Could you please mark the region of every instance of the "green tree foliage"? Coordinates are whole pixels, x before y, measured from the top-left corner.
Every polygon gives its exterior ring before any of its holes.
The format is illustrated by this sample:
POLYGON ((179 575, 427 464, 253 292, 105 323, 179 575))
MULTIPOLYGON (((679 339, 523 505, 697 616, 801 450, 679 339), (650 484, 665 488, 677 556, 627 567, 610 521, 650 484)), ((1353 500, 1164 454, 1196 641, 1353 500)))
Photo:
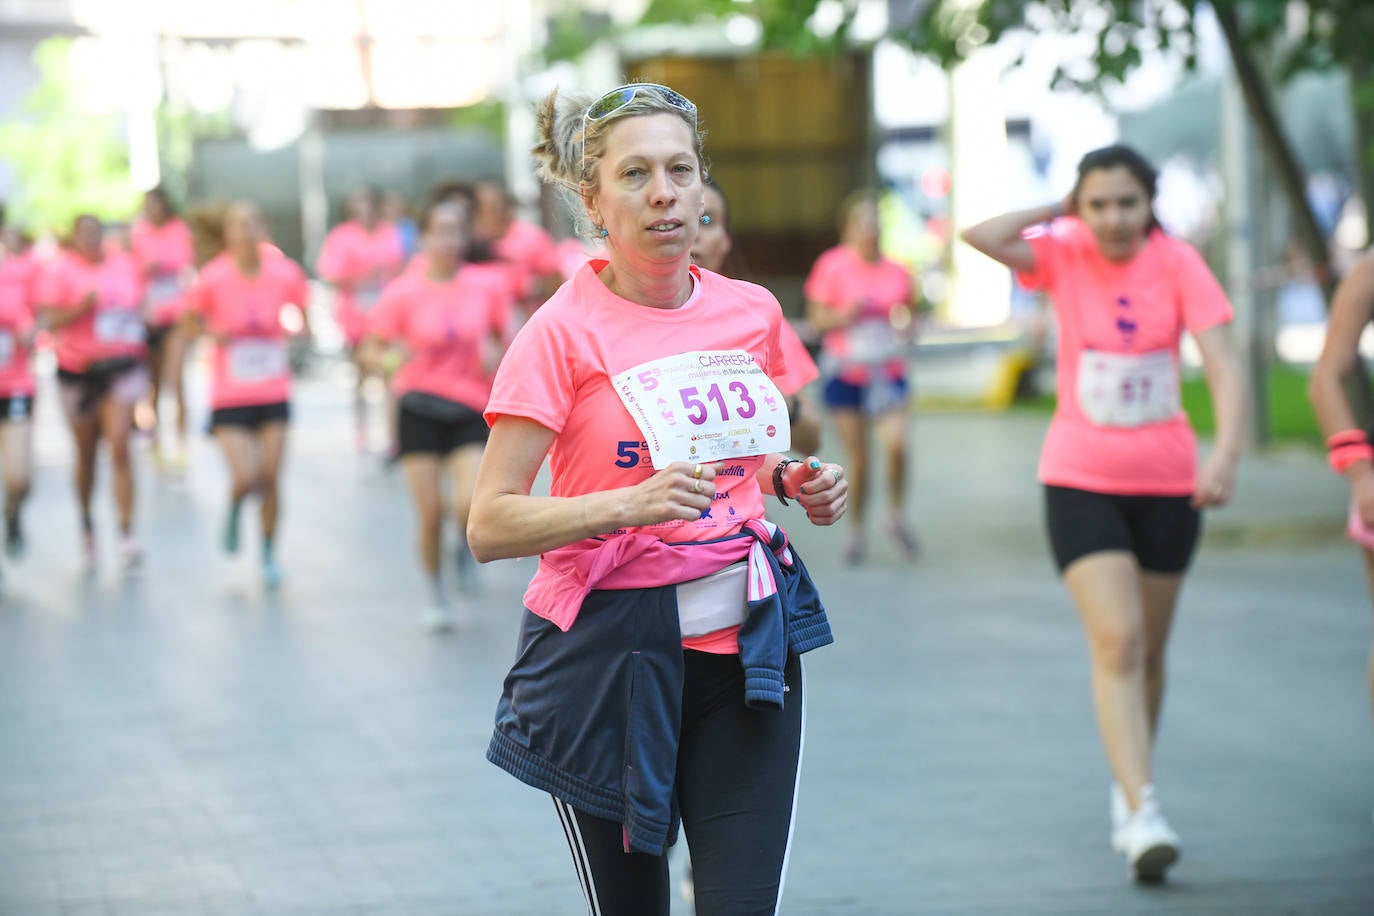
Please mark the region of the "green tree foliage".
POLYGON ((127 150, 114 115, 94 115, 83 112, 71 63, 71 42, 63 37, 42 41, 33 57, 41 80, 23 102, 21 119, 0 126, 0 154, 12 163, 16 174, 16 194, 10 203, 12 219, 32 229, 66 231, 76 214, 91 213, 107 218, 125 218, 137 207, 138 195, 131 185, 127 150))

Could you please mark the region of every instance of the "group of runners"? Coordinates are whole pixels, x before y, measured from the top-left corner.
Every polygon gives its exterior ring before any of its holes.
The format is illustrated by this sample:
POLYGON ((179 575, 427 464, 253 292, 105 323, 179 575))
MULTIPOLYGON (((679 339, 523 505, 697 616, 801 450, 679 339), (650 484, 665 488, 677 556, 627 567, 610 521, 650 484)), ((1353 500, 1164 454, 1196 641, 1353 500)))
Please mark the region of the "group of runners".
MULTIPOLYGON (((667 86, 632 82, 594 98, 552 92, 536 111, 540 176, 565 192, 587 245, 570 256, 537 228, 514 221, 510 197, 498 185, 447 183, 433 189, 418 220, 414 255, 373 192, 359 192, 321 250, 317 272, 332 288, 359 378, 385 376, 393 402, 388 433, 417 510, 417 554, 430 588, 423 620, 438 630, 452 625, 442 578, 445 519, 455 519, 457 567, 468 576, 475 561, 538 555, 487 757, 552 797, 591 913, 668 913, 667 848, 686 830, 698 913, 776 913, 789 858, 807 692, 801 656, 833 640, 822 595, 785 529, 847 522, 842 559, 864 562, 870 438, 875 437, 887 468, 886 513, 878 527, 906 562, 917 554, 907 517, 907 354, 916 296, 909 272, 880 253, 876 198, 860 192, 842 208, 839 245, 818 258, 805 284, 806 316, 822 337, 818 368, 767 289, 737 277, 726 194, 707 177, 696 105, 667 86), (805 391, 815 379, 846 464, 821 460, 819 408, 805 391), (551 474, 548 496, 534 488, 546 460, 551 474)), ((1139 882, 1161 882, 1182 851, 1150 769, 1164 693, 1168 635, 1205 512, 1230 500, 1241 450, 1246 398, 1227 329, 1233 314, 1224 292, 1194 248, 1167 233, 1155 217, 1156 170, 1133 149, 1113 145, 1083 157, 1074 186, 1061 201, 995 217, 963 230, 963 241, 1014 271, 1025 287, 1044 291, 1058 321, 1057 398, 1039 466, 1052 557, 1087 633, 1097 722, 1111 773, 1108 838, 1139 882), (1195 339, 1216 414, 1216 439, 1204 462, 1180 400, 1180 339, 1195 339)), ((135 408, 155 374, 179 391, 177 367, 195 335, 210 337, 210 424, 232 472, 223 547, 237 550, 242 503, 259 499, 265 584, 281 582, 273 550, 291 379, 290 336, 308 333, 306 272, 269 243, 260 210, 246 202, 226 208, 220 250, 197 267, 191 238, 163 195, 151 191, 127 252, 105 245, 97 219, 78 218, 67 249, 40 267, 11 250, 0 265, 0 371, 7 549, 20 551, 34 381, 27 360, 39 331, 53 338, 63 404, 77 447, 77 494, 90 557, 94 559, 90 500, 97 440, 108 441, 124 563, 138 563, 129 450, 135 408)), ((1340 387, 1374 307, 1374 256, 1366 257, 1343 282, 1311 391, 1337 470, 1351 481, 1351 536, 1362 541, 1374 583, 1374 449, 1340 387)), ((360 387, 355 421, 360 445, 371 437, 360 387)), ((177 449, 185 448, 185 399, 178 399, 177 449)))

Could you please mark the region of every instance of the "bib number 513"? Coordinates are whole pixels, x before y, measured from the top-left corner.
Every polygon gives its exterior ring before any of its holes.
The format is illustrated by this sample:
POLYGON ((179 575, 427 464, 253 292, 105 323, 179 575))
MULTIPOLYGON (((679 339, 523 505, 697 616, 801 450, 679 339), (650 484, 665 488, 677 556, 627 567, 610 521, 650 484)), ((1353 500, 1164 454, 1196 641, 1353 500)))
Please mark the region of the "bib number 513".
MULTIPOLYGON (((680 389, 679 394, 683 407, 689 411, 688 418, 694 425, 704 424, 709 417, 707 401, 715 404, 719 411, 721 422, 728 422, 731 417, 729 406, 719 384, 713 383, 707 390, 703 400, 698 388, 694 386, 680 389)), ((749 395, 747 386, 743 382, 733 381, 727 386, 738 402, 734 409, 734 415, 741 419, 748 419, 755 416, 757 405, 749 395)))

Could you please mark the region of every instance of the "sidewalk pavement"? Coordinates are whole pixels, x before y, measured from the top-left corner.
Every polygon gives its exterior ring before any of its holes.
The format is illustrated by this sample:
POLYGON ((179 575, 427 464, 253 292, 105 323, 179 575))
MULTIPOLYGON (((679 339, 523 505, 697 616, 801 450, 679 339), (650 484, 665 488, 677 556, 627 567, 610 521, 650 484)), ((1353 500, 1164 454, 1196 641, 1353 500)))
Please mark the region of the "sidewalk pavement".
MULTIPOLYGON (((210 442, 197 438, 188 475, 179 478, 141 470, 140 520, 149 556, 140 577, 81 573, 64 440, 48 399, 40 408, 39 463, 24 560, 0 563, 0 915, 235 916, 574 914, 585 911, 551 803, 482 759, 501 679, 512 657, 520 593, 533 568, 529 560, 485 566, 481 595, 464 596, 457 633, 436 639, 417 624, 423 593, 412 555, 411 515, 401 476, 352 451, 346 376, 324 370, 300 387, 288 461, 282 554, 289 580, 275 597, 258 587, 253 536, 234 559, 216 550, 225 474, 210 442)), ((1206 540, 1182 600, 1172 647, 1171 686, 1157 757, 1157 784, 1185 855, 1164 889, 1136 889, 1107 845, 1107 772, 1093 722, 1082 633, 1047 556, 1033 471, 1044 417, 956 414, 915 417, 913 516, 924 552, 909 568, 878 542, 864 567, 839 566, 840 531, 807 529, 796 513, 782 514, 827 596, 838 643, 806 657, 808 730, 785 914, 1366 914, 1374 912, 1374 739, 1364 677, 1372 614, 1357 553, 1340 538, 1345 489, 1314 454, 1287 450, 1245 460, 1234 506, 1208 515, 1206 540)), ((104 484, 99 498, 102 543, 113 544, 104 484)))

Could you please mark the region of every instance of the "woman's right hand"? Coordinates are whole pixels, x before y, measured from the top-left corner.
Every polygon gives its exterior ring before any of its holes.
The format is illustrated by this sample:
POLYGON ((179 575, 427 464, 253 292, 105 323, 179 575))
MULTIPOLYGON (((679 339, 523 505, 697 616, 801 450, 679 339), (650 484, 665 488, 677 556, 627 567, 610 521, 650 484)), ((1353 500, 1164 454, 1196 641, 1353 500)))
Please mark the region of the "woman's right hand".
POLYGON ((687 462, 674 462, 632 488, 631 525, 636 527, 674 520, 696 521, 711 505, 717 490, 713 482, 718 466, 714 464, 695 464, 687 462))

